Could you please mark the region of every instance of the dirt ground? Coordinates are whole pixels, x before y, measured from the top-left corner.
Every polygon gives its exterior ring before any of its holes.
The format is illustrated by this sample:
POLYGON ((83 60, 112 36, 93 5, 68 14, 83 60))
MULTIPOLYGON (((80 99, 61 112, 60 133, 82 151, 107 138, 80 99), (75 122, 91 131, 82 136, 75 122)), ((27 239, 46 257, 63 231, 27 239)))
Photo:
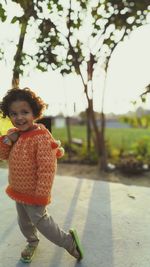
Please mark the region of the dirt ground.
POLYGON ((74 176, 79 178, 83 178, 95 180, 99 180, 117 183, 120 183, 128 185, 134 185, 141 186, 150 187, 150 172, 146 172, 142 174, 129 176, 124 175, 117 171, 113 171, 108 173, 104 173, 99 171, 97 166, 86 165, 76 164, 59 163, 58 165, 57 174, 59 175, 66 176, 74 176))
MULTIPOLYGON (((82 179, 82 178, 95 180, 99 180, 116 183, 120 183, 128 185, 135 185, 139 186, 150 187, 150 172, 146 172, 142 174, 129 176, 124 175, 117 171, 108 172, 106 173, 100 172, 97 166, 95 165, 74 164, 66 163, 59 163, 58 166, 57 170, 57 174, 63 176, 73 176, 82 179)), ((8 165, 4 162, 0 161, 0 167, 5 169, 8 165)))

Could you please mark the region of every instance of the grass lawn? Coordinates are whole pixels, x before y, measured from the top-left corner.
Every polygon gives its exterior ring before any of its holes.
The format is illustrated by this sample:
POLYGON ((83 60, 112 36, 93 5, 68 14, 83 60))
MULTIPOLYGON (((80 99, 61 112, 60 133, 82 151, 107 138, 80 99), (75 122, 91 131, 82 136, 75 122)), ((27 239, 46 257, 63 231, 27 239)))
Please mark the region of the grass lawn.
MULTIPOLYGON (((106 139, 111 147, 116 148, 123 148, 129 150, 132 144, 146 136, 150 138, 150 129, 146 129, 128 128, 109 128, 111 129, 106 129, 106 139)), ((73 126, 75 125, 71 126, 71 130, 72 138, 77 138, 82 139, 85 144, 86 142, 86 126, 73 126)), ((67 142, 67 133, 66 128, 56 128, 52 127, 52 132, 53 134, 56 139, 61 139, 62 143, 67 142)), ((6 134, 7 130, 12 127, 11 123, 8 119, 4 119, 0 118, 0 134, 6 134)))
MULTIPOLYGON (((130 148, 132 144, 146 136, 149 137, 150 137, 150 129, 146 129, 126 128, 118 128, 120 129, 114 128, 109 128, 111 129, 106 129, 106 139, 111 146, 116 148, 120 148, 123 147, 126 149, 130 149, 130 148)), ((86 142, 86 127, 84 126, 72 126, 71 128, 72 138, 78 138, 83 140, 83 142, 86 142)), ((53 134, 56 139, 59 139, 64 142, 65 141, 67 140, 67 136, 66 129, 60 129, 52 128, 52 130, 53 134)))
POLYGON ((139 140, 146 136, 146 137, 150 137, 150 129, 146 129, 128 128, 120 129, 122 128, 118 129, 106 129, 106 138, 112 146, 118 148, 123 147, 126 149, 130 149, 131 145, 132 145, 139 140))

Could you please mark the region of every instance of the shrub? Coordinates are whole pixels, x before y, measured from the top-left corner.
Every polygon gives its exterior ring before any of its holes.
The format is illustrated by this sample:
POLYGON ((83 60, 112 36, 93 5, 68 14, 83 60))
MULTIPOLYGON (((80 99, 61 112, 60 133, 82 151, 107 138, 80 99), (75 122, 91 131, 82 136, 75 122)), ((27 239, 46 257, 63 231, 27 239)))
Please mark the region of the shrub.
POLYGON ((126 174, 139 174, 143 172, 144 171, 143 164, 144 164, 143 160, 139 157, 139 158, 137 157, 133 154, 127 154, 125 155, 119 160, 121 161, 119 161, 117 166, 119 170, 126 174))
POLYGON ((136 155, 137 156, 141 156, 143 160, 143 161, 148 162, 150 159, 150 137, 148 136, 144 136, 143 138, 139 140, 135 143, 132 146, 132 148, 134 152, 136 155))

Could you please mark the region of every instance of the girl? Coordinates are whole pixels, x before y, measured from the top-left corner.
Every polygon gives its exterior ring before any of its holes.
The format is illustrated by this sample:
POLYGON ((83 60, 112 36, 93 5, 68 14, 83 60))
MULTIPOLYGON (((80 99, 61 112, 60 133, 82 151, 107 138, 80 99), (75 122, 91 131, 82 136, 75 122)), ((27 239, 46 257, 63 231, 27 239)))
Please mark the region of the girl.
POLYGON ((33 256, 39 242, 39 239, 37 230, 43 234, 47 239, 59 246, 64 248, 79 261, 83 258, 83 251, 75 229, 70 229, 68 233, 67 233, 60 229, 53 219, 48 213, 46 207, 51 201, 51 191, 56 169, 57 158, 63 157, 63 151, 59 141, 56 141, 46 128, 41 124, 34 123, 42 114, 46 106, 40 97, 36 96, 36 94, 28 88, 21 89, 17 88, 8 91, 0 104, 0 111, 4 118, 8 116, 15 128, 10 129, 6 135, 0 137, 0 159, 4 160, 8 160, 9 168, 9 184, 6 189, 6 192, 11 199, 15 200, 18 217, 18 223, 21 231, 27 240, 27 245, 21 254, 21 261, 26 262, 31 262, 33 256))

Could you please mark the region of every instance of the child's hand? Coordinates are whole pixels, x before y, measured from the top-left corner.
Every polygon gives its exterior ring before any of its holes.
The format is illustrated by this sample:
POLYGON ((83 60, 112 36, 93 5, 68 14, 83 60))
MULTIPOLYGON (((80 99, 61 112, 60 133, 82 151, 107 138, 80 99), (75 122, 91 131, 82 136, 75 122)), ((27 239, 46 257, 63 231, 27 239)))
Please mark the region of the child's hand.
POLYGON ((61 144, 60 140, 55 140, 51 142, 51 145, 52 149, 56 149, 56 157, 59 158, 63 157, 64 155, 64 149, 61 145, 61 144))
POLYGON ((14 143, 18 140, 19 136, 19 133, 18 132, 14 132, 12 133, 11 133, 7 135, 9 139, 10 139, 12 143, 14 143))
POLYGON ((6 135, 3 140, 3 143, 9 145, 10 146, 17 141, 17 140, 19 136, 20 135, 16 132, 12 132, 12 133, 6 135))
POLYGON ((57 158, 59 158, 63 157, 65 152, 63 147, 59 147, 57 150, 56 155, 57 158))
POLYGON ((5 137, 4 135, 3 142, 3 143, 8 145, 11 146, 12 144, 12 142, 7 135, 5 137))

